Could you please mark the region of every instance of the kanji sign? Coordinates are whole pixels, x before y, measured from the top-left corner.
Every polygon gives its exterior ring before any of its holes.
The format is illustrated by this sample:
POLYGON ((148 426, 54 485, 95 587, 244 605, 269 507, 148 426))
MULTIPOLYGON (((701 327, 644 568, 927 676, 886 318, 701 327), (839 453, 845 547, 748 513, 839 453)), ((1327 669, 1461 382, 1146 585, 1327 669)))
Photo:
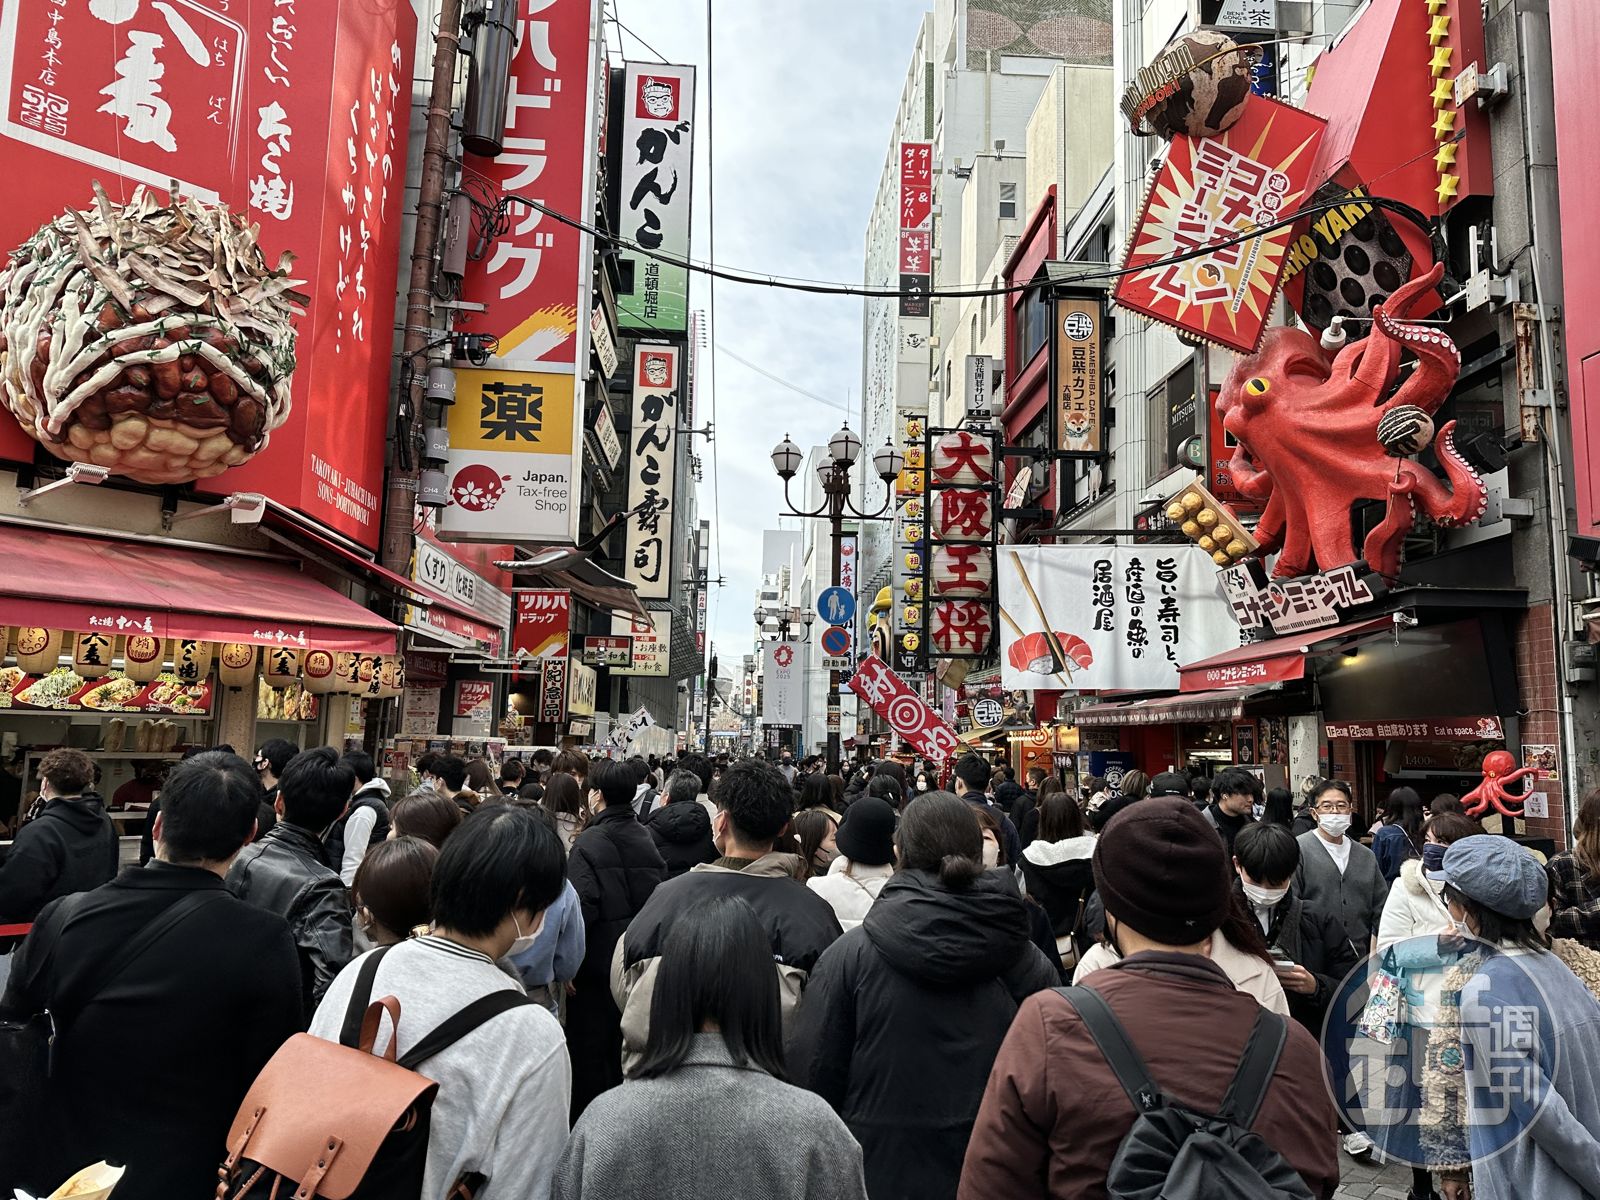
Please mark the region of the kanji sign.
POLYGON ((671 643, 670 613, 655 613, 642 618, 622 616, 613 616, 613 635, 629 637, 632 650, 631 661, 627 667, 613 667, 613 674, 653 676, 665 676, 669 674, 671 643))
POLYGON ((1348 740, 1355 739, 1374 740, 1387 739, 1433 741, 1504 740, 1504 726, 1498 716, 1473 716, 1471 717, 1374 721, 1368 722, 1346 721, 1329 721, 1325 723, 1325 734, 1331 740, 1348 740))
MULTIPOLYGON (((681 260, 689 256, 695 77, 694 67, 629 62, 624 75, 620 157, 620 234, 630 241, 681 260)), ((617 292, 618 322, 622 328, 652 334, 685 332, 688 319, 688 269, 623 247, 618 258, 625 286, 617 292)))
POLYGON ((461 541, 572 541, 577 515, 575 484, 582 426, 576 418, 572 375, 564 374, 463 369, 457 372, 457 397, 448 414, 450 446, 446 469, 450 502, 439 514, 440 535, 461 541))
POLYGON ((528 589, 515 592, 516 615, 512 641, 513 655, 519 658, 528 657, 536 659, 566 659, 569 653, 571 594, 563 589, 528 589))
POLYGON ((1051 302, 1052 334, 1048 340, 1055 447, 1064 454, 1096 458, 1104 451, 1103 398, 1104 301, 1097 295, 1063 296, 1051 302))
POLYGON ((494 685, 491 681, 475 680, 463 680, 457 682, 455 692, 454 716, 459 719, 470 720, 483 720, 487 718, 492 707, 494 685))
POLYGON ((903 294, 899 300, 899 315, 903 317, 929 317, 932 264, 933 146, 931 142, 901 142, 899 150, 899 285, 903 294))
POLYGON ((628 505, 633 514, 628 521, 623 577, 635 585, 642 599, 666 599, 671 592, 672 536, 681 350, 676 346, 638 342, 634 351, 633 424, 628 438, 629 466, 628 505))
POLYGON ((566 658, 547 658, 542 665, 542 675, 539 693, 539 710, 538 721, 546 723, 559 723, 565 719, 567 699, 567 680, 569 664, 566 658))
POLYGON ((1293 231, 1286 225, 1259 236, 1221 245, 1293 214, 1301 205, 1326 125, 1323 119, 1268 98, 1252 95, 1237 122, 1216 137, 1175 136, 1132 235, 1124 266, 1132 269, 1217 245, 1213 252, 1121 276, 1113 293, 1116 303, 1206 341, 1251 354, 1261 341, 1279 285, 1293 231))
POLYGON ((943 759, 955 754, 960 747, 960 741, 952 728, 898 675, 877 655, 869 655, 862 659, 850 681, 850 691, 865 702, 920 754, 932 759, 943 759))
POLYGON ((583 654, 584 661, 596 665, 602 665, 610 667, 631 667, 633 662, 633 642, 631 636, 588 636, 584 637, 583 654))

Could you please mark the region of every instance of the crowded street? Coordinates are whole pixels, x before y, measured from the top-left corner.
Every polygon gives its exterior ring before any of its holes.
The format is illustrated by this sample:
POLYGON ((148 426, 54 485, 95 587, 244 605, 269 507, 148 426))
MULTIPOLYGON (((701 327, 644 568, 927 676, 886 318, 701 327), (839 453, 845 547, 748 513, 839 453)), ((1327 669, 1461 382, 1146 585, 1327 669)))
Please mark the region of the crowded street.
POLYGON ((1600 0, 0 0, 0 719, 0 1200, 1600 1200, 1600 461, 1586 403, 1600 357, 1600 238, 1592 233, 1600 0))

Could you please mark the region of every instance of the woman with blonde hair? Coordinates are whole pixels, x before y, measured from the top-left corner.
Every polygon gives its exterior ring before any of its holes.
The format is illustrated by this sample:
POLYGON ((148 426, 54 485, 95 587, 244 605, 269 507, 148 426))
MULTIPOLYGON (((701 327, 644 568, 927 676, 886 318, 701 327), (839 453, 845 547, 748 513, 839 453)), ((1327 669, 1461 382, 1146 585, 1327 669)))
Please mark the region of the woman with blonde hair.
POLYGON ((1547 868, 1552 884, 1550 936, 1573 939, 1591 948, 1600 949, 1600 788, 1585 795, 1575 816, 1573 848, 1549 859, 1547 868))

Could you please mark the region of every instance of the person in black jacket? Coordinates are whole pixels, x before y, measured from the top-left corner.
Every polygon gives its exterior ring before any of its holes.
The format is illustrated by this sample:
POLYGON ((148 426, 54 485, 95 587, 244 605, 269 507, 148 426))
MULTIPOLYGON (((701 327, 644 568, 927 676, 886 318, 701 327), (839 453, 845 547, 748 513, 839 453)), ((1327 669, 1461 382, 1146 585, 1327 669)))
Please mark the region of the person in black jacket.
POLYGON ((1092 859, 1096 836, 1085 831, 1082 814, 1076 800, 1059 789, 1045 792, 1038 810, 1037 837, 1023 852, 1021 866, 1028 896, 1042 906, 1050 921, 1058 957, 1086 951, 1089 945, 1085 922, 1087 904, 1094 890, 1092 859))
POLYGON ((601 760, 591 762, 585 783, 593 816, 572 845, 568 866, 569 879, 577 893, 585 925, 586 949, 570 993, 566 1030, 572 1065, 572 1120, 576 1119, 597 1095, 621 1083, 621 1012, 609 988, 610 963, 621 936, 666 876, 667 867, 649 832, 639 822, 633 806, 636 787, 634 773, 627 763, 601 760))
POLYGON ((808 984, 788 1050, 793 1081, 824 1096, 845 1121, 863 1148, 868 1194, 875 1199, 951 1200, 956 1194, 966 1147, 994 1059, 1020 1004, 1030 994, 1059 984, 1059 975, 1029 938, 1024 902, 1008 872, 982 871, 980 830, 966 801, 937 791, 914 800, 903 812, 896 840, 900 869, 884 887, 860 927, 844 934, 823 954, 808 984))
POLYGON ((222 877, 255 828, 260 788, 248 763, 234 755, 209 753, 175 766, 164 787, 156 859, 89 893, 50 903, 17 955, 0 1013, 18 1019, 48 1008, 59 1020, 54 1065, 41 1116, 47 1134, 27 1178, 1 1181, 8 1195, 14 1183, 44 1196, 77 1170, 102 1158, 126 1164, 128 1172, 117 1188, 118 1200, 168 1200, 212 1194, 228 1128, 252 1080, 281 1043, 302 1026, 301 992, 293 940, 283 917, 245 904, 228 894, 222 877), (120 950, 175 904, 196 894, 207 896, 114 977, 105 974, 120 950))
POLYGON ((284 770, 277 796, 278 822, 268 836, 248 847, 236 857, 227 875, 228 888, 244 902, 280 914, 288 923, 299 951, 304 1008, 308 1018, 341 969, 353 958, 353 909, 347 889, 328 861, 322 838, 345 811, 355 788, 355 774, 330 746, 298 754, 284 770))
POLYGON ((697 802, 701 786, 700 776, 696 772, 679 767, 668 778, 665 786, 666 804, 648 811, 645 823, 666 865, 668 878, 674 878, 699 864, 714 862, 719 856, 712 837, 711 819, 705 808, 697 802))
POLYGON ((1021 842, 1017 829, 1005 812, 993 802, 985 790, 990 776, 989 766, 976 753, 968 753, 956 762, 954 788, 955 794, 969 803, 994 810, 1001 832, 1005 862, 1015 865, 1021 854, 1021 842))
POLYGON ((89 790, 94 780, 94 762, 81 750, 59 749, 48 753, 40 763, 40 795, 45 804, 39 815, 23 826, 0 868, 0 925, 30 923, 49 902, 62 896, 99 887, 117 875, 119 839, 99 795, 89 790))
POLYGON ((1292 892, 1291 884, 1301 856, 1298 842, 1285 825, 1258 821, 1241 829, 1235 840, 1233 862, 1241 891, 1280 963, 1278 972, 1292 1015, 1318 1037, 1330 999, 1361 956, 1346 934, 1342 918, 1307 903, 1292 892))
POLYGON ((368 849, 388 839, 391 823, 388 799, 390 791, 387 782, 378 777, 372 757, 362 750, 347 751, 340 761, 353 772, 358 786, 345 813, 334 823, 323 840, 329 864, 340 876, 347 888, 353 886, 356 873, 368 849))

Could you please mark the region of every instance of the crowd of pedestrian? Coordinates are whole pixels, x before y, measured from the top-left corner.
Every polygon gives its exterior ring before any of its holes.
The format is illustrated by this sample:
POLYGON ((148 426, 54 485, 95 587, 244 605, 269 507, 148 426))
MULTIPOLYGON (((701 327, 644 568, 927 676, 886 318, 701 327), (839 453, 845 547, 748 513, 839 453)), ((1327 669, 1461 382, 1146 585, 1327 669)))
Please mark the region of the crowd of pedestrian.
POLYGON ((1389 1154, 1414 1164, 1411 1196, 1600 1196, 1600 793, 1580 804, 1573 849, 1548 863, 1461 813, 1453 799, 1395 789, 1365 844, 1351 788, 1336 779, 1269 794, 1250 771, 1129 773, 1070 790, 1043 768, 1016 775, 969 753, 952 763, 877 761, 830 775, 821 759, 593 758, 571 749, 498 764, 430 754, 416 764, 418 785, 395 796, 366 754, 267 742, 250 763, 224 747, 186 757, 151 794, 149 862, 117 872, 117 841, 85 754, 58 750, 41 761, 41 804, 0 867, 0 923, 32 924, 13 945, 0 1017, 0 1057, 46 1021, 53 1040, 45 1073, 0 1084, 0 1186, 40 1193, 100 1158, 128 1166, 117 1199, 317 1194, 317 1179, 422 1197, 871 1197, 1333 1195, 1340 1152, 1389 1154), (1404 1100, 1447 1136, 1425 1161, 1365 1129, 1339 1097, 1348 1048, 1329 1038, 1354 980, 1364 1021, 1382 982, 1397 997, 1389 1036, 1418 1047, 1404 1100), (1526 1046, 1519 1062, 1541 1088, 1513 1146, 1485 1144, 1480 1096, 1449 1063, 1493 1052, 1463 1012, 1531 988, 1541 995, 1551 1043, 1526 1046))

